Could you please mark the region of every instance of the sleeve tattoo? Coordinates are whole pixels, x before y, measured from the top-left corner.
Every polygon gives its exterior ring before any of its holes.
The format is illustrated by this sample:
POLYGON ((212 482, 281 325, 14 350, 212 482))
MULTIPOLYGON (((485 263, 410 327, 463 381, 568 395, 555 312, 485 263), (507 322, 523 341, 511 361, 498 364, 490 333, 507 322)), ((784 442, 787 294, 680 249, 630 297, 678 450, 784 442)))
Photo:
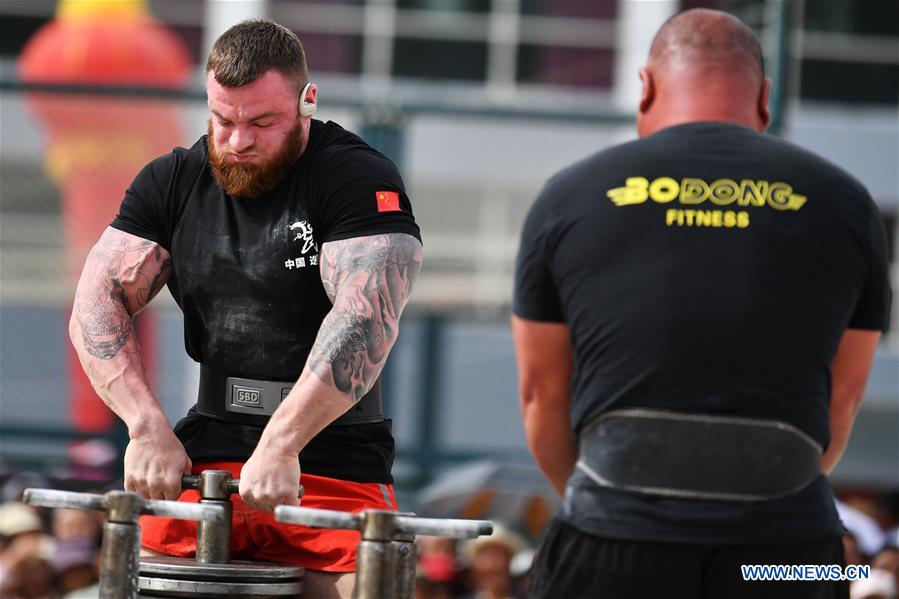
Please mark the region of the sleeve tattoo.
POLYGON ((76 296, 74 308, 80 326, 82 339, 85 351, 102 360, 113 359, 128 343, 132 335, 132 318, 144 308, 162 288, 171 274, 171 260, 169 254, 156 243, 108 228, 89 254, 76 296))
POLYGON ((399 319, 411 293, 421 267, 423 246, 412 235, 396 233, 362 237, 326 243, 322 248, 321 277, 325 290, 334 306, 322 324, 309 358, 309 366, 320 380, 333 385, 353 402, 358 401, 371 387, 379 375, 390 349, 397 339, 399 319))

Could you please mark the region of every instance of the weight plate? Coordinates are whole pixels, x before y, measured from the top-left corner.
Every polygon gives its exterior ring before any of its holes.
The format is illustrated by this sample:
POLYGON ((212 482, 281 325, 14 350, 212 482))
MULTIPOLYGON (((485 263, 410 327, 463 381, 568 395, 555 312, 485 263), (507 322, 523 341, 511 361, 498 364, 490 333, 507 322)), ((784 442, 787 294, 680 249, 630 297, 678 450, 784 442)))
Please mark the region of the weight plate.
POLYGON ((273 597, 299 597, 302 590, 302 583, 298 581, 265 583, 255 583, 194 581, 140 576, 139 581, 139 591, 143 596, 154 597, 205 598, 240 597, 244 599, 251 597, 259 599, 273 597))
POLYGON ((195 581, 265 583, 282 581, 287 582, 302 579, 304 569, 300 567, 273 563, 235 560, 227 564, 197 563, 191 558, 181 558, 169 556, 146 556, 141 559, 139 572, 141 577, 154 578, 164 578, 195 581))

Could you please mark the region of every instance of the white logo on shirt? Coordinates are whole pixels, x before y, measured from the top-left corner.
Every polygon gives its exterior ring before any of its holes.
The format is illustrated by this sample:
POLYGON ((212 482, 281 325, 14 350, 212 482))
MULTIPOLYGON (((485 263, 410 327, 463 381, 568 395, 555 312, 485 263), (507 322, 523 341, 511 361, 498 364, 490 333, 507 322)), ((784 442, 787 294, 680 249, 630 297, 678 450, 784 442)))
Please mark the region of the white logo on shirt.
POLYGON ((295 236, 292 241, 302 241, 305 242, 301 251, 305 255, 313 246, 318 251, 317 245, 314 242, 312 226, 307 221, 303 220, 304 221, 297 221, 289 225, 288 228, 291 231, 297 231, 295 236))
POLYGON ((318 266, 318 247, 314 240, 312 226, 306 220, 294 222, 288 226, 289 232, 297 232, 291 241, 299 241, 303 242, 303 246, 301 250, 302 256, 285 260, 285 267, 289 270, 296 268, 302 268, 307 265, 314 266, 318 266), (316 253, 310 256, 305 256, 313 248, 316 253))

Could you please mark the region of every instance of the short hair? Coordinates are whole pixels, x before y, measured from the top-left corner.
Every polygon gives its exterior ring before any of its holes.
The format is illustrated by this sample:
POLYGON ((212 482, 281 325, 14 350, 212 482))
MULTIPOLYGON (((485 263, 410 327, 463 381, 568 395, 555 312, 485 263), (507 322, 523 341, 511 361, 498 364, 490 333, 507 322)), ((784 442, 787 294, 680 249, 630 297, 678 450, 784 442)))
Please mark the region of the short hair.
POLYGON ((295 81, 298 90, 308 82, 308 70, 304 50, 298 37, 286 27, 267 19, 250 19, 241 22, 225 31, 213 44, 206 66, 206 72, 213 71, 216 81, 224 87, 239 87, 250 84, 271 69, 275 69, 288 78, 295 81))
POLYGON ((665 22, 654 37, 650 51, 650 60, 659 60, 674 56, 689 62, 716 62, 728 67, 747 62, 756 67, 757 72, 764 78, 765 70, 762 47, 755 33, 736 17, 725 12, 708 9, 691 9, 674 15, 665 22))

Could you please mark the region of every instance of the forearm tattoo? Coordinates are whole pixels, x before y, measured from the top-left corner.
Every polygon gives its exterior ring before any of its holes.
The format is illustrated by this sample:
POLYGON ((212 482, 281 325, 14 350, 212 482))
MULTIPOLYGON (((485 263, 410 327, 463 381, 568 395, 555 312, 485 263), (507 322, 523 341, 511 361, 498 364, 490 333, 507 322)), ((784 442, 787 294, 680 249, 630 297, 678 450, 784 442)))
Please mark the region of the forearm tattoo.
POLYGON ((74 308, 80 327, 83 344, 86 351, 99 359, 106 360, 116 357, 132 336, 132 318, 145 307, 162 288, 171 273, 171 262, 169 254, 156 243, 114 230, 107 230, 89 254, 76 296, 74 308))
POLYGON ((309 366, 319 379, 333 385, 353 402, 358 401, 371 387, 379 375, 390 349, 396 341, 400 316, 410 296, 422 263, 422 246, 416 238, 406 234, 384 234, 325 243, 322 248, 321 277, 325 289, 334 306, 322 324, 309 358, 309 366))

